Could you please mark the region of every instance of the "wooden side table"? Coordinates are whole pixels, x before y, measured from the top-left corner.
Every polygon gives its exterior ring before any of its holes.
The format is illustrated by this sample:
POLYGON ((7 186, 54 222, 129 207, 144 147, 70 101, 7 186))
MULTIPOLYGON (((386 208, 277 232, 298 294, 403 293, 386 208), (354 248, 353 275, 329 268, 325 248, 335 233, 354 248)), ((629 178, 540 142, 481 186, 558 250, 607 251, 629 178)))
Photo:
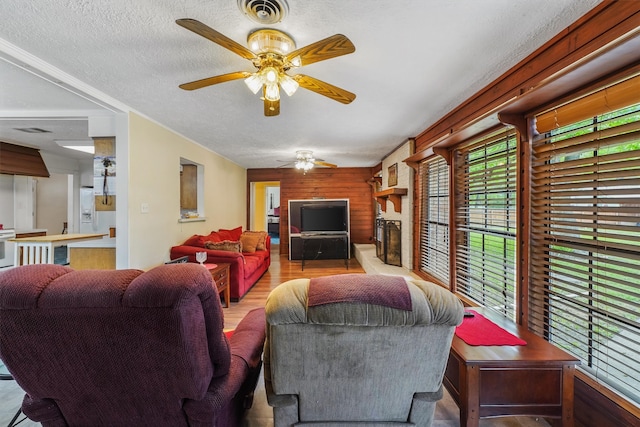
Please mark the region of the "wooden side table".
POLYGON ((460 427, 478 427, 480 418, 503 416, 523 415, 558 418, 563 427, 574 427, 573 415, 574 401, 573 391, 575 366, 579 364, 579 360, 522 327, 500 316, 478 307, 472 308, 508 331, 527 342, 526 346, 470 346, 458 337, 454 335, 444 379, 444 385, 460 408, 460 427))
POLYGON ((225 308, 230 308, 230 289, 229 284, 230 268, 230 264, 226 263, 214 264, 205 264, 204 265, 210 272, 219 294, 223 294, 225 303, 225 308))

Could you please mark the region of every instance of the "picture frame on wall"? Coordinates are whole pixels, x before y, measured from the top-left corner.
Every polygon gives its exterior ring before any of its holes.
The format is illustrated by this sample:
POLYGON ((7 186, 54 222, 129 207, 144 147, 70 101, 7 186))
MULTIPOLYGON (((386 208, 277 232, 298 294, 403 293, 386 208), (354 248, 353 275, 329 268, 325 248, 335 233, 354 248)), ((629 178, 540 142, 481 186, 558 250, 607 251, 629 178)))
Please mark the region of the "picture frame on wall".
POLYGON ((397 172, 397 163, 394 163, 394 164, 388 167, 388 177, 387 182, 389 187, 397 185, 398 181, 397 172))

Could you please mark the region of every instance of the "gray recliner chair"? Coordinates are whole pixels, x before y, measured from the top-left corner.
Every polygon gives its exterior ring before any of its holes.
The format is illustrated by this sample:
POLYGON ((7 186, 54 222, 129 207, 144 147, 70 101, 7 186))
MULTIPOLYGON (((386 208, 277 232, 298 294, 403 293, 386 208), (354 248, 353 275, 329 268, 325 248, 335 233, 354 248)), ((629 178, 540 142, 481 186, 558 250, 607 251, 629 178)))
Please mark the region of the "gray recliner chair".
POLYGON ((432 283, 393 276, 354 274, 345 274, 311 279, 296 279, 283 283, 271 292, 266 303, 267 331, 264 355, 264 373, 268 402, 273 408, 275 427, 293 426, 334 427, 353 424, 372 426, 431 426, 436 403, 442 396, 442 382, 455 327, 463 321, 463 305, 451 292, 432 283))

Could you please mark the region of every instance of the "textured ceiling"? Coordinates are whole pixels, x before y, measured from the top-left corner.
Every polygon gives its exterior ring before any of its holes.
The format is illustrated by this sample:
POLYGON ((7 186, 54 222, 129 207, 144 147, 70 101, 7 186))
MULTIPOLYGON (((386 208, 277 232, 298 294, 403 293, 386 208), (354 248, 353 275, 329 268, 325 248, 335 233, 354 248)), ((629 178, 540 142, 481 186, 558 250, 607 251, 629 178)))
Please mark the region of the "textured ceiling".
MULTIPOLYGON (((135 111, 247 168, 278 167, 299 149, 313 150, 317 157, 342 166, 372 166, 409 137, 415 136, 594 7, 598 0, 289 0, 289 15, 280 23, 268 26, 291 34, 299 48, 340 32, 350 38, 356 47, 355 53, 302 67, 298 71, 356 93, 357 99, 347 106, 301 88, 290 98, 283 95, 280 116, 264 118, 262 102, 239 80, 188 92, 178 88, 179 84, 229 72, 255 70, 249 61, 175 24, 177 18, 195 18, 245 46, 247 35, 260 26, 244 16, 234 0, 51 0, 45 1, 1 0, 0 52, 5 59, 16 51, 79 82, 101 94, 104 107, 109 99, 118 100, 117 109, 135 111)), ((37 127, 37 118, 72 117, 86 131, 81 117, 106 112, 89 98, 72 94, 9 63, 0 61, 0 139, 41 146, 44 142, 31 140, 29 134, 17 135, 7 117, 37 127)), ((62 129, 55 137, 64 138, 62 129)))

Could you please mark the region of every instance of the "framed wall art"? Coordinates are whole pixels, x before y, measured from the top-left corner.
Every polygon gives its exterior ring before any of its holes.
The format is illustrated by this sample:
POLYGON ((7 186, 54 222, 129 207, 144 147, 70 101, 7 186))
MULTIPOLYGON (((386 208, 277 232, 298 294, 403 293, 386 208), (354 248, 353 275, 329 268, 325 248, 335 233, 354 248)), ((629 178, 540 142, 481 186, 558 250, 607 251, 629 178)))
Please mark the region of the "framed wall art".
POLYGON ((387 181, 389 187, 394 186, 398 184, 397 167, 397 163, 394 163, 394 164, 388 167, 388 177, 387 181))

